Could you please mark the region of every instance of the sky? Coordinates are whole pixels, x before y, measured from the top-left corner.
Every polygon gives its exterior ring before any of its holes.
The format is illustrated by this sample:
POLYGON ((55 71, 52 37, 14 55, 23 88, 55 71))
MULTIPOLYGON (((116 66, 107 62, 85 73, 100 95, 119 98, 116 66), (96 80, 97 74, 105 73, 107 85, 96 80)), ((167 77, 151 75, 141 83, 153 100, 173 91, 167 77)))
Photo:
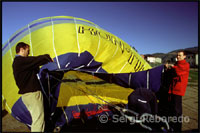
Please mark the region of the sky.
POLYGON ((198 46, 198 2, 2 2, 2 44, 6 43, 11 36, 18 30, 26 26, 33 21, 41 18, 55 16, 71 16, 88 20, 96 24, 102 28, 115 35, 127 43, 135 48, 138 52, 140 54, 167 53, 174 50, 181 49, 198 46))

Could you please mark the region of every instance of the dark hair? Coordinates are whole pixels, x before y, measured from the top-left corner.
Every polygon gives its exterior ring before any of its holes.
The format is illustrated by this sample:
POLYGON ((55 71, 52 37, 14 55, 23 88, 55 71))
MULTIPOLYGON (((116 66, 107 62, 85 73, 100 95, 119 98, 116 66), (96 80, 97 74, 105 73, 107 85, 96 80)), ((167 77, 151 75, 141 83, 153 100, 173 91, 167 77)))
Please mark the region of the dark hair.
POLYGON ((20 48, 27 49, 25 48, 29 47, 29 45, 23 42, 19 42, 16 46, 16 53, 19 53, 20 52, 20 48))
POLYGON ((179 52, 183 52, 183 56, 184 55, 188 54, 185 52, 187 51, 182 50, 178 51, 179 54, 179 52))

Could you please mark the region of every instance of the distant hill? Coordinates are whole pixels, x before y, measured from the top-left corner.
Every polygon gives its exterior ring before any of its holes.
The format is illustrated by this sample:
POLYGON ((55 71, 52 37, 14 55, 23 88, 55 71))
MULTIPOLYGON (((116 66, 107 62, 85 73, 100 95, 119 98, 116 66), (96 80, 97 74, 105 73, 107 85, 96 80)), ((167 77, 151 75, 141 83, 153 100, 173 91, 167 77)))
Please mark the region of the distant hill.
POLYGON ((175 50, 168 53, 176 53, 181 50, 183 50, 187 53, 185 54, 189 53, 187 54, 196 53, 194 54, 198 53, 198 47, 190 47, 192 48, 181 49, 175 50))
POLYGON ((166 54, 164 53, 155 53, 151 55, 157 57, 158 57, 162 58, 166 56, 166 54))
POLYGON ((164 63, 170 60, 170 61, 174 58, 176 57, 178 51, 184 50, 186 53, 187 54, 197 54, 198 52, 198 47, 189 47, 191 48, 181 49, 173 50, 173 51, 166 53, 159 53, 147 54, 144 56, 151 56, 158 57, 162 59, 162 63, 164 63))

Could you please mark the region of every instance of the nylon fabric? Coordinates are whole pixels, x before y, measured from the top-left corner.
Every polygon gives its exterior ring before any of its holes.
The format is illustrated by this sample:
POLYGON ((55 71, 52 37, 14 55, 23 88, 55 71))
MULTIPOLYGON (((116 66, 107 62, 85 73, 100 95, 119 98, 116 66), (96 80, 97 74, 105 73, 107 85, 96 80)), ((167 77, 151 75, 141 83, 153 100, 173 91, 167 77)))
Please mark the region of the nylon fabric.
POLYGON ((127 104, 128 102, 128 96, 132 91, 133 93, 133 89, 129 88, 125 88, 120 86, 113 83, 109 83, 95 76, 89 74, 76 71, 70 71, 66 73, 65 73, 63 78, 64 82, 64 83, 61 84, 58 101, 57 106, 57 107, 68 106, 83 105, 92 103, 95 104, 106 104, 106 103, 98 99, 91 95, 97 95, 101 98, 112 103, 120 103, 127 104))
MULTIPOLYGON (((12 68, 12 58, 15 54, 15 48, 18 42, 24 42, 28 44, 31 42, 31 49, 30 53, 33 53, 33 56, 36 56, 48 53, 54 59, 55 63, 50 63, 44 66, 41 71, 45 68, 49 69, 51 71, 58 70, 58 63, 56 57, 57 55, 60 66, 60 70, 61 69, 77 70, 111 74, 124 73, 133 73, 145 70, 151 69, 151 66, 137 53, 135 49, 130 46, 120 38, 103 29, 97 25, 87 20, 80 18, 76 18, 69 16, 57 16, 53 17, 42 18, 32 22, 19 30, 10 37, 9 42, 6 42, 2 47, 2 95, 5 99, 8 106, 5 107, 10 114, 11 112, 8 108, 12 108, 21 95, 18 94, 18 89, 15 83, 12 68), (53 34, 52 31, 52 22, 53 24, 53 34), (73 23, 75 18, 76 23, 77 24, 73 23)), ((101 85, 94 87, 101 97, 111 101, 118 102, 122 102, 126 103, 126 98, 129 93, 129 91, 117 85, 111 84, 112 87, 110 88, 105 85, 101 85), (121 95, 120 91, 127 94, 121 95)), ((70 89, 73 95, 77 95, 80 97, 76 97, 77 103, 86 104, 90 103, 92 101, 90 99, 96 103, 103 104, 98 100, 89 96, 83 96, 78 93, 73 92, 72 88, 63 84, 61 86, 61 92, 56 92, 63 96, 58 98, 65 98, 66 87, 70 89), (85 103, 83 98, 88 99, 85 103)), ((64 105, 70 106, 73 105, 72 102, 60 104, 59 100, 59 106, 64 105)), ((84 90, 88 85, 81 86, 81 83, 79 87, 84 90)))

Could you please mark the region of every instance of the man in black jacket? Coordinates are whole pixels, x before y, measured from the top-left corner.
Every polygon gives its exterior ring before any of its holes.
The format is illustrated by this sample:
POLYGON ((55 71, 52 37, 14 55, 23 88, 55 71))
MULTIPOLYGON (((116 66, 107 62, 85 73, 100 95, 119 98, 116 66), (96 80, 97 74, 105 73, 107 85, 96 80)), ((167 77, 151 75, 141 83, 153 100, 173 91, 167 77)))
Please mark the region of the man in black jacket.
POLYGON ((31 115, 32 119, 31 131, 34 132, 43 132, 44 130, 45 123, 44 118, 43 96, 41 92, 41 88, 40 83, 37 77, 37 73, 39 72, 39 66, 43 65, 49 62, 54 62, 48 54, 37 56, 28 56, 29 54, 29 45, 23 42, 21 42, 17 44, 16 49, 16 57, 14 58, 13 65, 12 63, 14 77, 17 85, 19 89, 19 94, 22 94, 22 100, 24 104, 25 104, 31 115))

